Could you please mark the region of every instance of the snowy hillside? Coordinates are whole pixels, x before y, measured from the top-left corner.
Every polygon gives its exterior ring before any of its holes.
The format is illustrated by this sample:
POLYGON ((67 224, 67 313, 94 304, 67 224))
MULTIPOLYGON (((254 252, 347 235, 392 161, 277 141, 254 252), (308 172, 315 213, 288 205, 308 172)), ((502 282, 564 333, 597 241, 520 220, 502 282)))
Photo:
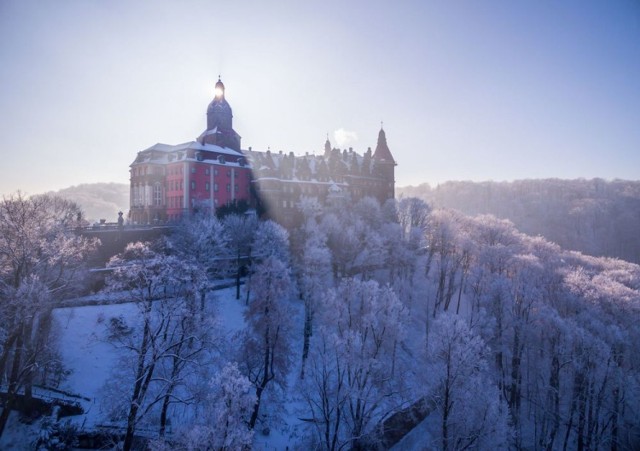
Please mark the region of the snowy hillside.
MULTIPOLYGON (((111 318, 123 318, 134 319, 138 317, 137 305, 130 303, 109 304, 105 303, 100 305, 55 309, 54 317, 60 329, 59 343, 63 360, 70 374, 60 388, 76 393, 92 400, 84 404, 86 414, 70 418, 80 431, 85 430, 91 431, 100 430, 101 425, 110 424, 106 410, 110 394, 105 388, 107 381, 114 377, 113 372, 121 353, 108 338, 108 324, 111 318)), ((235 287, 209 293, 206 304, 207 315, 216 319, 216 323, 220 328, 218 332, 227 346, 234 347, 237 333, 246 327, 243 314, 247 307, 242 300, 235 300, 235 287)), ((297 404, 289 402, 284 405, 285 414, 281 424, 283 431, 273 430, 269 436, 257 435, 254 442, 257 448, 282 449, 295 440, 295 426, 300 426, 295 413, 289 411, 297 404)), ((301 316, 299 305, 295 315, 301 316)), ((174 427, 180 427, 180 422, 175 422, 174 427)))
MULTIPOLYGON (((3 410, 0 414, 0 446, 25 442, 26 431, 48 447, 54 440, 85 440, 93 430, 108 431, 125 451, 148 444, 153 450, 230 449, 417 449, 634 449, 640 441, 638 348, 640 344, 640 266, 620 260, 593 257, 566 250, 542 238, 524 235, 511 222, 490 216, 469 217, 447 209, 432 210, 425 202, 414 198, 380 204, 368 197, 348 208, 324 207, 308 198, 299 205, 300 225, 290 230, 252 216, 194 217, 166 240, 155 243, 132 243, 111 262, 105 290, 73 302, 73 288, 82 283, 82 256, 91 254, 93 243, 71 234, 55 220, 24 221, 20 234, 3 233, 6 246, 29 250, 46 265, 3 266, 3 281, 20 280, 5 315, 0 338, 10 364, 2 362, 7 404, 32 424, 22 427, 3 410), (84 413, 56 419, 22 407, 23 398, 35 403, 43 393, 82 405, 84 413), (23 239, 35 234, 44 238, 33 242, 23 239), (22 268, 30 268, 29 277, 22 277, 22 268)), ((43 207, 28 209, 37 199, 6 206, 37 215, 43 207)), ((17 227, 15 220, 0 227, 17 227)))
POLYGON ((127 184, 115 183, 93 183, 91 184, 83 184, 66 188, 52 193, 77 203, 83 210, 85 219, 93 223, 105 218, 107 222, 115 222, 118 217, 118 212, 121 211, 126 214, 129 208, 129 187, 127 184))

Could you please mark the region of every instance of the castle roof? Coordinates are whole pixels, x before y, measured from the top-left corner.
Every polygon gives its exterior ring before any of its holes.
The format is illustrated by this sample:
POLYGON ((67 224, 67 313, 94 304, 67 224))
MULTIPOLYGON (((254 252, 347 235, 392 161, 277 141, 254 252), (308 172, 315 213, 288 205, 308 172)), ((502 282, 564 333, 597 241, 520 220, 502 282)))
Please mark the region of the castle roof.
POLYGON ((395 164, 395 161, 387 144, 385 131, 381 128, 379 132, 378 139, 375 151, 373 155, 374 160, 387 162, 395 164))
POLYGON ((153 151, 157 151, 169 153, 176 151, 194 150, 205 151, 209 151, 232 156, 243 156, 242 153, 227 147, 223 147, 211 144, 203 144, 197 141, 192 141, 175 145, 170 145, 161 143, 157 143, 141 152, 153 151))

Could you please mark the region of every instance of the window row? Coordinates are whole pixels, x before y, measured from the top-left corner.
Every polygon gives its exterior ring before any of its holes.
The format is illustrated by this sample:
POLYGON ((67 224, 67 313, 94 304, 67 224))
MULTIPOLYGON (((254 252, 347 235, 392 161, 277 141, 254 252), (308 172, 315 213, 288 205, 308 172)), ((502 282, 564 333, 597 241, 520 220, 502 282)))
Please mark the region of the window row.
POLYGON ((174 191, 183 190, 184 188, 184 181, 182 180, 168 180, 167 183, 167 190, 170 191, 174 191))
POLYGON ((137 166, 131 169, 131 174, 132 176, 157 175, 164 175, 164 168, 161 166, 137 166))
POLYGON ((167 200, 168 202, 168 208, 183 208, 184 206, 184 200, 183 196, 169 196, 167 200))
POLYGON ((163 189, 160 183, 157 183, 152 186, 144 185, 133 185, 131 193, 131 199, 133 206, 159 206, 163 205, 163 189))

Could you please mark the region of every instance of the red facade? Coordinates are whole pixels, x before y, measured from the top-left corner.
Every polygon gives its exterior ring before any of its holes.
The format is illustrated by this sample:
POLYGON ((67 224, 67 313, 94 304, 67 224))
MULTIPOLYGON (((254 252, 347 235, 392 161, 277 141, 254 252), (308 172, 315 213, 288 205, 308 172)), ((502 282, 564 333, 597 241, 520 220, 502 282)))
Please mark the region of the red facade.
POLYGON ((132 223, 143 224, 163 223, 169 221, 175 221, 198 211, 214 212, 217 207, 242 200, 250 202, 251 171, 241 153, 211 145, 194 142, 178 146, 167 146, 159 144, 139 153, 137 159, 131 166, 131 206, 129 219, 132 223))

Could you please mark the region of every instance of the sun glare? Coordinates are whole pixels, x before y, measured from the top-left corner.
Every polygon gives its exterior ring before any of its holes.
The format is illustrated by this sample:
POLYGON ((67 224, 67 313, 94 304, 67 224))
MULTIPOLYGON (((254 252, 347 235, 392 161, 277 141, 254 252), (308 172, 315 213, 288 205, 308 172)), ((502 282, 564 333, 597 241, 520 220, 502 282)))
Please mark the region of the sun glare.
POLYGON ((223 89, 219 87, 215 88, 215 97, 218 98, 222 97, 224 93, 223 89))

